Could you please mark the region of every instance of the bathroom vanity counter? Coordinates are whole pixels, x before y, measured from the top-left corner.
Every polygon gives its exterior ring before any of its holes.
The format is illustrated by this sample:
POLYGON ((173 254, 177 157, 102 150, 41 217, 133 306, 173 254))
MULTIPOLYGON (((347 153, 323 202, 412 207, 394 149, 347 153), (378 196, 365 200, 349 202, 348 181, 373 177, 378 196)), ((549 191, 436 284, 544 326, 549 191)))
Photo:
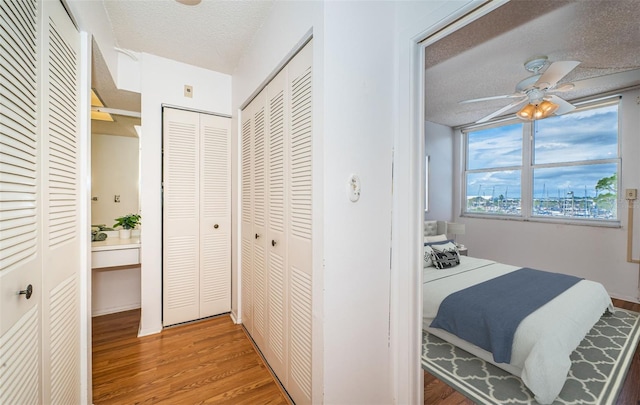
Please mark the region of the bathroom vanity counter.
POLYGON ((122 266, 140 264, 140 247, 141 245, 139 236, 135 236, 129 239, 121 239, 117 237, 109 236, 105 241, 96 241, 92 242, 92 269, 100 268, 122 266))
POLYGON ((92 241, 92 252, 102 251, 109 250, 116 250, 123 249, 140 248, 140 237, 133 237, 129 239, 121 239, 117 237, 109 237, 103 241, 92 241))

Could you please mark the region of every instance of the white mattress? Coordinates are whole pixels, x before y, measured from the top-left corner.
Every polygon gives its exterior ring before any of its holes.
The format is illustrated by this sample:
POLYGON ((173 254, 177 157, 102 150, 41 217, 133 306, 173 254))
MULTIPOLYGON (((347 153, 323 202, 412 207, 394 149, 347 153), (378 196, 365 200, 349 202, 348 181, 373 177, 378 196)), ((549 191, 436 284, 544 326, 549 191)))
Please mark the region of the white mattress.
POLYGON ((515 332, 510 364, 494 364, 492 354, 443 330, 428 327, 434 318, 443 299, 450 294, 478 283, 518 269, 518 267, 461 255, 461 264, 451 269, 441 270, 431 267, 423 269, 423 328, 433 334, 513 374, 518 375, 534 394, 540 404, 550 404, 557 397, 563 386, 571 364, 569 356, 597 321, 606 309, 614 310, 609 296, 601 284, 587 280, 582 280, 551 301, 541 307, 523 320, 515 332))

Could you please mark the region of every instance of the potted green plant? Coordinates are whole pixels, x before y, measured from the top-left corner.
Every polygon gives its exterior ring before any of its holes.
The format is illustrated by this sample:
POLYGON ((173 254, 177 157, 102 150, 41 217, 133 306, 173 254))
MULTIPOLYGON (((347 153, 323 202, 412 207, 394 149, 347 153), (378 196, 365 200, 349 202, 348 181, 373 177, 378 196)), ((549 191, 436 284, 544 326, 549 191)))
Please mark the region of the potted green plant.
POLYGON ((114 228, 119 227, 123 227, 119 231, 119 237, 122 239, 129 239, 131 236, 131 230, 135 228, 139 224, 141 224, 140 220, 141 216, 137 214, 129 214, 115 219, 116 222, 113 226, 114 228))

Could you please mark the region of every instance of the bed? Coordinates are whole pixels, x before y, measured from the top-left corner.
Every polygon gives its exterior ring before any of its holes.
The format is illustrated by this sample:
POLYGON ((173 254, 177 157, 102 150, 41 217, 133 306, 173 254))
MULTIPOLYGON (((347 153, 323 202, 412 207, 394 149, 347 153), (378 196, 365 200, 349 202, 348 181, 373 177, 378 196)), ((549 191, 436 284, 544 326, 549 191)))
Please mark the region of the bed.
MULTIPOLYGON (((446 297, 454 293, 516 271, 522 268, 488 260, 464 256, 459 256, 459 263, 451 268, 439 269, 430 266, 423 268, 423 329, 514 375, 519 376, 541 404, 550 404, 559 394, 564 384, 571 364, 570 355, 605 311, 613 311, 611 299, 601 284, 587 280, 580 280, 524 318, 515 329, 509 363, 495 362, 493 353, 474 345, 443 329, 430 327, 446 297)), ((425 234, 434 232, 436 228, 432 226, 430 231, 425 230, 425 234)))

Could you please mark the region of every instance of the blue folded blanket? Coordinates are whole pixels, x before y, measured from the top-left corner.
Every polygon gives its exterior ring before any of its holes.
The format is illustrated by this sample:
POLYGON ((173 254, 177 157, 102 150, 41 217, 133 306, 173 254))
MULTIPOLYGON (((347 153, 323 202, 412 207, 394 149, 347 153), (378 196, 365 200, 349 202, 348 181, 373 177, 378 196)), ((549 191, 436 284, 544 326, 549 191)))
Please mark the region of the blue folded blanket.
POLYGON ((436 317, 429 326, 445 330, 492 353, 496 362, 510 363, 514 333, 522 320, 527 316, 581 280, 581 278, 557 273, 553 273, 527 268, 523 268, 459 291, 446 297, 441 304, 436 317))

